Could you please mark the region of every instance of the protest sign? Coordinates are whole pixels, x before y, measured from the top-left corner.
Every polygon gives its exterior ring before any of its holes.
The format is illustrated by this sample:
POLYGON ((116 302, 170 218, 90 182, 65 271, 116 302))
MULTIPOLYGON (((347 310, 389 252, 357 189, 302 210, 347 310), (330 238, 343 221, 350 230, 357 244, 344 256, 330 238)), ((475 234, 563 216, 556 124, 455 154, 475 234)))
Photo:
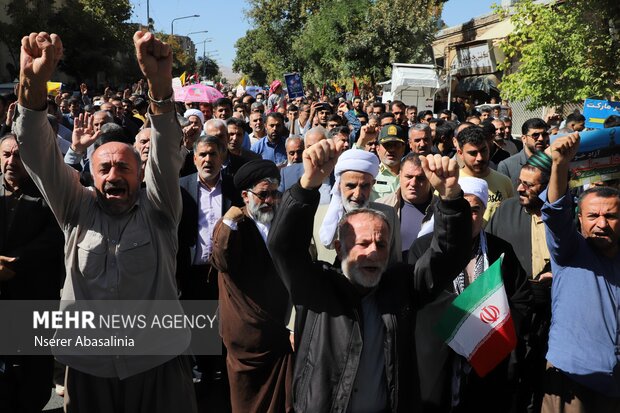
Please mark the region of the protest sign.
MULTIPOLYGON (((183 102, 185 97, 185 92, 183 89, 184 79, 178 78, 173 78, 172 81, 172 86, 174 94, 174 100, 179 102, 183 102)), ((185 72, 182 74, 185 75, 185 72)))
POLYGON ((293 99, 301 97, 303 99, 304 95, 303 85, 300 73, 290 73, 288 74, 284 74, 285 81, 287 86, 287 91, 289 99, 293 99))
POLYGON ((263 92, 263 90, 258 86, 246 86, 245 91, 248 94, 255 98, 257 94, 263 92))
MULTIPOLYGON (((572 188, 595 182, 612 180, 620 178, 620 126, 615 128, 599 129, 580 133, 580 144, 578 152, 570 164, 570 187, 572 188)), ((556 136, 553 141, 560 136, 556 136)))
POLYGON ((583 114, 586 119, 585 126, 589 128, 603 129, 603 124, 606 118, 612 115, 620 115, 620 102, 614 102, 603 100, 586 99, 584 103, 584 109, 583 114))
POLYGON ((59 93, 62 87, 62 83, 60 82, 54 82, 48 81, 47 84, 47 93, 55 95, 59 93))

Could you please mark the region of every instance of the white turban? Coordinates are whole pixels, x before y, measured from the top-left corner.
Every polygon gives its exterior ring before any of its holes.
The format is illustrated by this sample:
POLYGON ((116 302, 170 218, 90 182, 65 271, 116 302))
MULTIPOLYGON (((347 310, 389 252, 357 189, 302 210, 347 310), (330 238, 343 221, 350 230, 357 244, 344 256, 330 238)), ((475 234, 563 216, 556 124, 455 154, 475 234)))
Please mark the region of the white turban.
POLYGON ((188 120, 190 116, 195 116, 199 118, 200 119, 202 124, 205 122, 204 115, 200 110, 194 109, 187 109, 183 116, 184 117, 188 120))
POLYGON ((356 149, 351 149, 344 152, 338 160, 335 166, 335 181, 332 190, 332 198, 319 232, 321 243, 328 248, 333 248, 333 242, 338 224, 340 220, 344 215, 344 210, 340 190, 340 176, 347 171, 355 171, 370 174, 374 179, 379 171, 379 160, 375 154, 367 151, 356 149))
POLYGON ((461 177, 458 182, 465 195, 473 195, 480 199, 480 200, 486 208, 488 200, 488 185, 486 181, 482 179, 474 177, 461 177))

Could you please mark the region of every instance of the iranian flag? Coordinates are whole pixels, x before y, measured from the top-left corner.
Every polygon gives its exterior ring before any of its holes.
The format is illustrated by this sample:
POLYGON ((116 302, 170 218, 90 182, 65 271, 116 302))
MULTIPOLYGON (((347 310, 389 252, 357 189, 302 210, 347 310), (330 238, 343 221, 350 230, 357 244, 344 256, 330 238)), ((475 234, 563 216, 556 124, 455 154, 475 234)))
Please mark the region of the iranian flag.
POLYGON ((437 326, 437 332, 455 352, 465 357, 479 376, 483 377, 505 359, 516 346, 516 336, 501 273, 501 266, 503 255, 495 262, 457 297, 441 318, 437 326))

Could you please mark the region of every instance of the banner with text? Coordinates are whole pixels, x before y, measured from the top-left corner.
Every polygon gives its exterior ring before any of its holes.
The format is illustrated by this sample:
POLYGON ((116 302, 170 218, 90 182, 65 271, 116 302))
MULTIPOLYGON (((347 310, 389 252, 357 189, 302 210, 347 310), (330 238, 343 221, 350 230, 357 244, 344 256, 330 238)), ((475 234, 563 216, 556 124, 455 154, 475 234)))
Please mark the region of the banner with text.
POLYGON ((606 118, 612 115, 620 115, 620 102, 614 102, 603 100, 586 99, 584 103, 584 109, 583 114, 586 119, 585 126, 589 128, 603 129, 603 124, 606 118))
POLYGON ((218 332, 218 301, 132 300, 95 300, 65 301, 56 301, 0 300, 0 331, 6 332, 0 342, 0 354, 11 355, 38 355, 53 354, 60 359, 62 355, 75 356, 127 355, 136 356, 150 356, 177 355, 185 353, 200 354, 221 354, 221 339, 218 332))
MULTIPOLYGON (((600 129, 583 132, 580 133, 580 143, 579 150, 575 157, 570 164, 570 187, 576 187, 595 182, 606 181, 620 178, 620 127, 600 129)), ((559 135, 552 138, 552 142, 560 136, 559 135)))

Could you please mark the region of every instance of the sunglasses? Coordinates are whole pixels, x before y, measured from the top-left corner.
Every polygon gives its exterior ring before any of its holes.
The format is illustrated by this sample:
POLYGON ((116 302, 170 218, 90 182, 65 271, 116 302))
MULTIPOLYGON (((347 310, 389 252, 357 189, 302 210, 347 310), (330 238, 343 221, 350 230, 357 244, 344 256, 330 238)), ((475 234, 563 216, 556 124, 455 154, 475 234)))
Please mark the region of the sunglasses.
POLYGON ((271 197, 275 199, 281 198, 282 194, 281 192, 277 190, 269 191, 265 191, 255 192, 251 190, 247 191, 253 194, 262 201, 264 201, 268 198, 271 197))
POLYGON ((538 140, 541 136, 545 139, 549 138, 549 136, 550 136, 548 132, 544 132, 540 133, 541 132, 538 132, 528 135, 527 136, 531 137, 536 140, 538 140))

